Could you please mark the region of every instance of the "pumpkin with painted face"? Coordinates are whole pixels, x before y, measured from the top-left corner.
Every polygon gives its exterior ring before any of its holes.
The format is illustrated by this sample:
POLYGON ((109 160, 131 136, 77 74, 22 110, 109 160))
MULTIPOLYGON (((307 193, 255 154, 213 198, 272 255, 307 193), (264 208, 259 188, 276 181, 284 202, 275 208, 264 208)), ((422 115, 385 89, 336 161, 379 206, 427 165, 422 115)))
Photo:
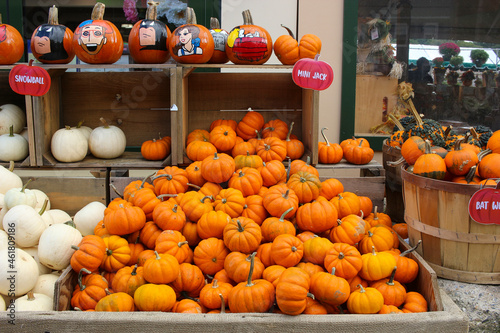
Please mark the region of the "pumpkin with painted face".
POLYGON ((34 56, 39 62, 50 64, 65 64, 71 62, 75 55, 72 44, 73 36, 73 32, 65 26, 58 23, 58 9, 54 5, 49 10, 48 23, 40 25, 33 33, 31 40, 31 49, 34 56))
POLYGON ((168 48, 168 41, 171 35, 170 31, 166 24, 158 20, 157 19, 157 2, 150 2, 149 1, 145 19, 141 20, 134 24, 128 39, 129 52, 135 63, 164 63, 169 59, 170 55, 168 48))
POLYGON ((112 23, 103 19, 105 6, 103 3, 97 2, 92 13, 91 19, 83 22, 78 26, 74 33, 73 44, 74 51, 78 58, 84 62, 91 64, 110 64, 115 62, 120 59, 123 51, 123 39, 116 26, 112 23))

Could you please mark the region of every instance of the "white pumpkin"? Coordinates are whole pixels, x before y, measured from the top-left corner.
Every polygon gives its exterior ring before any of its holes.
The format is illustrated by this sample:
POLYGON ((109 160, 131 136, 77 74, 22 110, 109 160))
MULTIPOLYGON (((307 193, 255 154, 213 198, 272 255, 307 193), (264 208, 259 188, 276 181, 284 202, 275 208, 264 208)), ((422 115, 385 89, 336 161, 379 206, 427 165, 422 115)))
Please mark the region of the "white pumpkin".
POLYGON ((53 135, 51 141, 51 152, 55 159, 61 162, 75 162, 83 160, 87 154, 88 148, 88 140, 80 130, 66 126, 67 127, 57 130, 53 135))
POLYGON ((3 227, 3 219, 5 215, 8 210, 6 208, 2 208, 1 210, 0 208, 0 229, 3 230, 4 230, 3 227))
POLYGON ((7 211, 2 221, 4 230, 11 234, 15 239, 16 244, 20 247, 29 247, 37 245, 41 235, 46 228, 45 224, 39 213, 32 207, 27 205, 17 205, 7 211))
POLYGON ((24 185, 21 179, 18 175, 13 172, 14 168, 14 163, 12 160, 10 163, 10 167, 6 168, 2 166, 0 166, 0 179, 3 181, 0 181, 0 193, 4 194, 9 190, 13 188, 20 188, 24 185))
POLYGON ((18 134, 14 133, 12 125, 9 133, 0 135, 0 161, 6 161, 4 162, 13 161, 21 161, 25 159, 29 154, 29 145, 27 140, 22 136, 18 134))
POLYGON ((2 249, 6 249, 8 246, 8 235, 4 230, 0 230, 0 250, 2 249))
POLYGON ((45 214, 49 214, 52 218, 52 224, 56 224, 65 223, 72 220, 71 216, 66 212, 60 209, 51 209, 47 211, 46 210, 45 214))
POLYGON ((0 311, 6 311, 6 305, 5 301, 3 297, 0 297, 0 311))
POLYGON ((36 206, 37 202, 36 194, 31 190, 26 188, 26 187, 30 181, 28 181, 23 187, 19 188, 12 188, 5 193, 4 198, 4 208, 10 209, 17 205, 21 205, 22 204, 30 206, 34 208, 36 206))
POLYGON ((15 105, 11 104, 5 104, 0 106, 0 135, 3 134, 9 133, 9 127, 13 125, 14 133, 20 133, 25 127, 27 122, 25 113, 22 109, 15 105))
POLYGON ((49 273, 50 274, 45 274, 39 275, 38 279, 33 289, 34 294, 35 293, 40 293, 48 296, 52 298, 53 298, 55 293, 54 288, 55 290, 55 284, 59 277, 55 274, 49 273))
POLYGON ((0 258, 5 258, 0 261, 0 293, 4 295, 21 295, 25 294, 32 289, 35 285, 39 275, 38 267, 36 261, 27 253, 21 249, 17 248, 11 252, 7 249, 0 250, 0 258), (6 260, 12 256, 13 259, 6 260), (14 265, 14 269, 10 266, 10 265, 14 265))
POLYGON ((16 311, 53 311, 53 298, 46 295, 38 293, 34 293, 31 291, 25 295, 16 299, 14 303, 16 311))
POLYGON ((45 211, 46 211, 50 210, 51 206, 50 199, 46 193, 38 189, 32 189, 31 191, 35 193, 36 198, 37 202, 34 208, 37 209, 41 209, 45 204, 46 199, 47 201, 47 205, 46 203, 45 211))
POLYGON ((2 193, 0 193, 0 208, 1 210, 4 206, 4 194, 2 193))
POLYGON ((75 224, 77 229, 81 232, 83 236, 94 234, 94 230, 96 226, 99 222, 103 220, 104 216, 104 211, 107 207, 103 203, 96 201, 89 203, 81 209, 74 215, 73 220, 75 224))
POLYGON ((41 263, 40 262, 38 256, 38 247, 36 246, 32 246, 34 247, 28 247, 22 248, 22 249, 33 257, 33 258, 37 263, 39 270, 39 274, 41 275, 46 274, 50 274, 52 271, 53 270, 41 263))
POLYGON ((119 157, 124 153, 126 146, 126 137, 123 131, 119 128, 113 125, 109 125, 103 118, 100 118, 104 125, 96 128, 92 132, 89 138, 89 148, 92 154, 93 155, 98 158, 110 159, 119 157))
MULTIPOLYGON (((90 135, 93 129, 87 126, 81 125, 83 124, 83 120, 82 122, 79 122, 77 126, 73 128, 75 128, 81 132, 86 138, 87 142, 87 146, 88 146, 88 142, 90 137, 90 135)), ((91 154, 90 149, 88 149, 87 155, 89 155, 91 154)))
POLYGON ((44 231, 40 237, 38 245, 38 255, 41 263, 54 270, 61 270, 66 268, 70 263, 71 256, 75 251, 71 246, 77 246, 83 238, 79 230, 74 227, 67 224, 53 224, 44 231))
POLYGON ((27 127, 25 127, 19 134, 25 138, 27 142, 28 141, 29 143, 29 132, 27 127))

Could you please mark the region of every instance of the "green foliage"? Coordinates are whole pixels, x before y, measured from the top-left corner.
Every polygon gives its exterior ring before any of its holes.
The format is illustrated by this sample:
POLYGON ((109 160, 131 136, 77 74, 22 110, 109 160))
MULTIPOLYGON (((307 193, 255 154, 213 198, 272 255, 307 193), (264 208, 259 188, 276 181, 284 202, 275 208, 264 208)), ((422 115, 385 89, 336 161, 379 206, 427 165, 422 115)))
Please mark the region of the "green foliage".
POLYGON ((462 56, 452 56, 449 62, 450 62, 450 64, 454 66, 458 66, 462 64, 464 59, 463 58, 462 56))
POLYGON ((489 59, 489 56, 487 52, 481 49, 473 49, 470 54, 470 58, 473 60, 481 60, 485 61, 489 59))

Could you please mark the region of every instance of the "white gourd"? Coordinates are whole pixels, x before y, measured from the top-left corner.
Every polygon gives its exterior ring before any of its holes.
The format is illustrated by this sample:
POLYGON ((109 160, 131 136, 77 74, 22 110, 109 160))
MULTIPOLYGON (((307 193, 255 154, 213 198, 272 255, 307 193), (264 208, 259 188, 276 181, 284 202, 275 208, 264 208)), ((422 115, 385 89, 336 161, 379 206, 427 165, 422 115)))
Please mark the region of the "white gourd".
POLYGON ((88 141, 84 135, 80 130, 66 126, 67 127, 57 130, 53 135, 51 141, 51 152, 55 159, 61 162, 75 162, 83 160, 87 154, 88 148, 88 141))
POLYGON ((103 203, 96 201, 89 203, 81 209, 74 215, 73 220, 75 224, 77 229, 81 232, 83 236, 94 234, 94 230, 96 226, 99 222, 103 220, 104 216, 104 211, 107 207, 103 203))
POLYGON ((7 211, 3 219, 3 228, 15 238, 15 243, 20 247, 29 247, 37 245, 39 239, 46 227, 45 223, 38 212, 32 207, 27 205, 17 205, 7 211))
POLYGON ((26 115, 24 111, 19 107, 15 105, 11 104, 5 104, 0 106, 0 135, 3 134, 9 133, 10 126, 13 126, 14 130, 14 133, 19 133, 23 130, 26 125, 27 120, 26 119, 26 115))
POLYGON ((39 269, 39 273, 40 275, 47 274, 51 273, 52 271, 53 270, 46 266, 41 263, 38 257, 38 247, 36 246, 32 246, 34 247, 28 247, 22 248, 25 252, 32 256, 33 258, 37 263, 39 269))
POLYGON ((0 183, 0 193, 4 194, 9 190, 13 188, 20 188, 24 185, 21 179, 18 175, 13 172, 14 168, 14 162, 12 161, 11 160, 9 168, 5 168, 4 166, 0 166, 0 179, 2 180, 0 183))
POLYGON ((30 180, 20 188, 12 188, 5 193, 4 198, 4 208, 10 209, 17 205, 21 205, 22 204, 34 207, 36 206, 37 202, 36 194, 31 190, 25 187, 32 181, 30 180))
POLYGON ((51 273, 47 274, 43 274, 39 275, 38 279, 33 289, 33 293, 38 293, 46 295, 52 298, 54 297, 54 294, 55 284, 59 277, 54 274, 51 273))
POLYGON ((98 158, 109 159, 120 157, 124 152, 126 147, 126 137, 123 131, 119 128, 113 125, 109 125, 103 118, 99 118, 104 125, 96 128, 92 132, 89 138, 89 148, 92 154, 93 155, 98 158))
POLYGON ((39 274, 37 263, 31 256, 22 249, 17 248, 11 252, 5 249, 0 250, 0 258, 5 258, 0 261, 0 293, 3 295, 8 295, 11 289, 11 281, 15 281, 14 294, 17 295, 23 295, 32 290, 38 278, 39 274), (13 267, 9 265, 15 265, 13 267))
POLYGON ((30 291, 30 292, 23 296, 16 299, 14 303, 16 311, 53 311, 53 298, 48 296, 44 294, 34 293, 30 291))
POLYGON ((74 227, 67 224, 53 224, 44 231, 40 237, 38 245, 38 254, 40 262, 46 266, 54 270, 61 270, 66 268, 70 263, 71 256, 75 251, 71 246, 77 246, 83 238, 79 230, 74 227))
POLYGON ((29 154, 29 145, 27 140, 22 136, 18 134, 14 133, 13 125, 10 128, 10 132, 5 134, 0 135, 0 161, 8 162, 9 161, 21 161, 25 159, 29 154))

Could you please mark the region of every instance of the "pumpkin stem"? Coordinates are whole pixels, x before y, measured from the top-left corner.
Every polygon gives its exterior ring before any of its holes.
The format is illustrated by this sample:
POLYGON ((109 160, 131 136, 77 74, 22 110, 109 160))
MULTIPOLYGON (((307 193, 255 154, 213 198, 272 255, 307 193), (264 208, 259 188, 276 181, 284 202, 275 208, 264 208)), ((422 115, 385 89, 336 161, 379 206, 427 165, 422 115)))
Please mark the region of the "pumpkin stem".
POLYGON ((83 273, 90 274, 91 274, 91 271, 85 268, 83 268, 79 271, 77 281, 81 291, 82 291, 87 287, 82 283, 83 273))
POLYGON ((15 167, 15 163, 14 161, 10 161, 9 164, 9 168, 7 169, 11 172, 13 172, 15 167))
POLYGON ((238 231, 240 232, 244 232, 245 229, 244 228, 242 225, 240 220, 238 218, 236 221, 238 227, 238 231))
POLYGON ((206 196, 201 199, 201 203, 204 203, 207 198, 211 200, 209 201, 213 201, 213 196, 206 196))
POLYGON ((195 188, 195 189, 199 190, 202 188, 199 186, 191 183, 187 183, 188 186, 191 187, 195 188))
POLYGON ((255 255, 256 257, 257 252, 253 252, 252 254, 247 257, 247 260, 250 260, 250 266, 249 273, 247 281, 247 287, 250 287, 254 285, 252 281, 252 277, 254 269, 255 255))
POLYGON ((133 269, 131 273, 130 272, 131 276, 133 276, 137 275, 137 271, 136 273, 138 266, 138 264, 135 264, 133 269))
POLYGON ((313 299, 314 301, 315 299, 315 298, 314 294, 313 294, 309 292, 307 293, 307 297, 309 297, 313 299))
POLYGON ((323 137, 326 143, 326 146, 330 146, 330 144, 324 132, 324 130, 329 130, 327 129, 329 128, 325 127, 321 129, 321 134, 323 137))
POLYGON ((218 294, 221 300, 221 313, 226 313, 225 310, 225 301, 223 295, 220 293, 218 294))
POLYGON ((388 282, 387 281, 387 285, 392 286, 396 285, 394 283, 394 277, 396 273, 397 267, 398 266, 395 266, 392 272, 388 282))
POLYGON ((285 216, 295 208, 293 207, 291 207, 285 211, 281 216, 279 220, 280 222, 284 222, 285 220, 285 216))
POLYGON ((155 257, 156 255, 156 260, 160 260, 161 258, 156 250, 155 252, 154 250, 155 257))
POLYGON ((79 249, 79 247, 75 245, 71 245, 70 247, 72 247, 70 248, 76 251, 80 250, 79 249))
POLYGON ((34 180, 34 178, 30 178, 23 186, 20 191, 22 193, 24 193, 26 189, 28 184, 33 180, 34 180))
POLYGON ((197 23, 197 21, 195 13, 193 8, 189 7, 187 7, 186 10, 186 24, 191 24, 196 25, 197 23))
POLYGON ((177 244, 179 248, 186 244, 188 244, 188 241, 184 241, 182 242, 178 242, 178 244, 177 244))
POLYGON ((12 124, 9 128, 9 137, 14 137, 14 128, 12 124))
POLYGON ((293 128, 294 124, 293 120, 290 125, 289 130, 286 137, 285 141, 291 141, 290 138, 293 128))
POLYGON ((43 215, 47 207, 49 200, 46 198, 38 214, 41 216, 43 215))
POLYGON ((372 245, 372 255, 376 256, 377 255, 375 250, 375 246, 372 245))
POLYGON ((157 2, 149 1, 147 4, 147 8, 145 17, 147 20, 151 20, 153 21, 157 19, 157 7, 159 4, 159 2, 157 2))
POLYGON ((360 284, 359 283, 356 287, 360 288, 359 292, 361 293, 365 293, 366 292, 362 285, 360 284))
POLYGON ((374 220, 378 220, 379 219, 378 216, 378 206, 375 206, 374 211, 374 220))
POLYGON ((215 17, 211 17, 210 20, 210 29, 214 30, 216 29, 220 29, 220 24, 219 20, 215 17))
POLYGON ((411 98, 406 101, 406 102, 409 106, 411 113, 415 119, 416 121, 416 125, 419 127, 423 126, 423 121, 416 109, 411 99, 411 98))
POLYGON ((30 290, 27 294, 27 301, 34 301, 35 299, 34 294, 32 290, 30 290))
POLYGON ((59 25, 58 18, 58 10, 56 6, 54 4, 53 6, 49 8, 48 19, 48 24, 51 25, 59 25))
POLYGON ((336 269, 336 267, 332 267, 331 274, 331 275, 335 275, 336 269))
POLYGON ((405 256, 410 253, 416 250, 422 241, 423 240, 419 240, 415 246, 407 250, 400 254, 400 256, 405 256))
POLYGON ((123 194, 119 192, 115 185, 110 183, 109 185, 118 196, 123 199, 123 194))
MULTIPOLYGON (((100 117, 100 120, 103 124, 104 128, 108 128, 110 127, 108 122, 102 117, 100 117)), ((97 4, 96 5, 97 7, 97 4)))
POLYGON ((91 15, 91 19, 94 20, 103 20, 105 10, 105 6, 103 3, 99 2, 97 2, 94 7, 91 15))
POLYGON ((295 37, 292 31, 286 26, 282 24, 281 23, 281 27, 285 28, 289 34, 294 40, 295 38, 295 37))
POLYGON ((388 116, 389 118, 395 125, 398 129, 404 131, 404 127, 399 120, 399 119, 396 118, 393 114, 389 114, 388 116))
POLYGON ((405 162, 405 158, 403 157, 400 158, 396 161, 389 161, 385 164, 388 166, 394 167, 395 166, 400 165, 405 162))
POLYGON ((314 61, 319 61, 320 54, 318 53, 317 53, 314 58, 314 61))
POLYGON ((345 256, 343 252, 340 252, 338 256, 339 259, 344 259, 345 256))
POLYGON ((218 280, 216 279, 215 278, 212 282, 212 288, 216 289, 216 288, 220 287, 218 285, 218 280))
POLYGON ((247 25, 253 25, 253 20, 251 15, 250 10, 247 9, 242 12, 244 23, 242 24, 247 25))

